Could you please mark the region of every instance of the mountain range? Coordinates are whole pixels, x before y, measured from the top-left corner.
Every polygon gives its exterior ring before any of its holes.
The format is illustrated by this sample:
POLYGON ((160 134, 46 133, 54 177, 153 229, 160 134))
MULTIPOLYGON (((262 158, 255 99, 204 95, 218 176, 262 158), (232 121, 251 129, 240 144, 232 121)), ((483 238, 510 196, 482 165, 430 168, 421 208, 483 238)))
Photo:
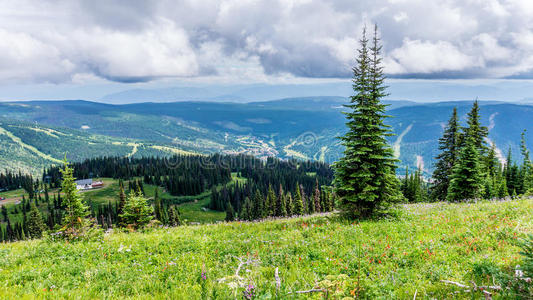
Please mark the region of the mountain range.
MULTIPOLYGON (((342 112, 349 99, 342 97, 301 97, 268 101, 243 103, 225 102, 192 102, 140 103, 116 105, 77 100, 63 101, 33 101, 0 103, 0 164, 6 169, 27 171, 37 174, 47 165, 57 163, 66 156, 69 160, 80 160, 96 156, 140 156, 223 152, 221 153, 247 153, 261 157, 272 156, 319 160, 334 163, 342 154, 342 148, 337 137, 345 132, 345 119, 342 112)), ((389 118, 387 123, 395 135, 388 139, 400 161, 398 172, 402 173, 404 167, 421 167, 427 176, 432 172, 435 157, 438 153, 438 140, 452 112, 453 107, 457 107, 463 124, 473 101, 456 101, 432 103, 387 100, 389 118)), ((480 102, 482 123, 489 127, 489 143, 495 143, 502 160, 509 148, 519 158, 520 133, 525 129, 530 129, 533 118, 533 106, 490 101, 480 102)), ((533 146, 533 134, 530 130, 527 134, 528 147, 533 146)))

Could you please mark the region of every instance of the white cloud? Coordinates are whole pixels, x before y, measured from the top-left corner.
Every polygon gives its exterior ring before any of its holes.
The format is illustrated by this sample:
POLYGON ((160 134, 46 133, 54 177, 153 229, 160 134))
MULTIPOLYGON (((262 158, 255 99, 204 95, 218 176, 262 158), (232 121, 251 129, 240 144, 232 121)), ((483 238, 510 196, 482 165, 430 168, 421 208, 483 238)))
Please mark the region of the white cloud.
POLYGON ((388 72, 395 73, 420 73, 424 74, 436 72, 451 71, 456 71, 480 66, 474 57, 463 54, 460 50, 450 43, 445 41, 429 42, 425 42, 418 40, 413 40, 405 39, 401 47, 393 50, 390 54, 390 59, 394 61, 396 69, 388 72))
POLYGON ((341 0, 255 0, 107 1, 102 0, 86 1, 7 0, 0 2, 0 82, 59 82, 98 77, 120 82, 143 81, 170 77, 193 78, 201 76, 261 78, 268 76, 327 77, 349 77, 362 25, 378 22, 383 36, 386 70, 395 76, 458 78, 474 77, 485 78, 533 75, 533 17, 533 2, 529 0, 367 0, 363 1, 341 0))
POLYGON ((64 57, 60 50, 53 45, 47 44, 24 32, 12 32, 0 29, 0 81, 11 82, 15 82, 28 79, 37 81, 48 82, 59 82, 69 80, 70 74, 76 67, 68 58, 64 57))
POLYGON ((398 22, 398 23, 407 21, 409 18, 406 12, 400 12, 396 14, 393 17, 396 22, 398 22))
POLYGON ((113 31, 97 28, 90 31, 75 31, 71 40, 75 45, 73 56, 78 57, 80 65, 93 71, 100 76, 111 79, 140 80, 171 76, 182 77, 195 76, 199 74, 199 67, 197 61, 197 56, 189 44, 188 37, 185 31, 170 24, 164 22, 145 31, 134 34, 118 31, 113 31))

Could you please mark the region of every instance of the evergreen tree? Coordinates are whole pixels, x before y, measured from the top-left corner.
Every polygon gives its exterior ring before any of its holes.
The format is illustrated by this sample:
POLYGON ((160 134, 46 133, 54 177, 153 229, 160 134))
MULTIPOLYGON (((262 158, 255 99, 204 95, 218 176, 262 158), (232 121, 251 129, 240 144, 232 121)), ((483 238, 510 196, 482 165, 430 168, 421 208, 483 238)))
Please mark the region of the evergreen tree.
POLYGON ((269 183, 269 186, 266 200, 267 206, 266 216, 274 216, 275 214, 275 209, 277 198, 273 189, 271 185, 269 183))
POLYGON ((458 162, 456 164, 453 169, 447 196, 447 201, 456 201, 479 198, 483 193, 483 180, 479 158, 479 153, 476 145, 476 141, 472 136, 467 136, 464 148, 461 151, 458 162))
POLYGON ((297 185, 295 198, 294 201, 294 206, 292 212, 295 215, 301 215, 305 212, 304 211, 302 196, 300 190, 299 185, 297 185))
POLYGON ((488 136, 488 128, 481 125, 480 116, 479 112, 480 108, 477 99, 473 104, 471 111, 467 114, 467 128, 464 129, 465 138, 461 139, 461 146, 465 146, 467 137, 472 137, 474 145, 478 151, 480 157, 483 157, 488 149, 485 140, 488 136))
POLYGON ((32 204, 30 209, 29 218, 27 222, 27 227, 29 237, 33 239, 37 239, 42 237, 42 234, 45 228, 45 225, 43 221, 40 213, 35 204, 32 204))
POLYGON ((89 214, 88 209, 80 195, 79 195, 73 174, 74 171, 65 160, 63 169, 61 171, 62 177, 61 190, 64 194, 63 201, 66 212, 64 218, 63 223, 67 228, 69 230, 76 231, 84 226, 84 218, 89 214))
POLYGON ((235 220, 235 212, 233 207, 231 203, 232 202, 228 202, 228 204, 226 206, 226 215, 225 220, 226 222, 230 222, 235 220))
POLYGON ((498 160, 496 153, 496 148, 495 144, 492 144, 485 158, 485 163, 484 161, 485 167, 485 171, 490 177, 494 178, 497 174, 497 173, 501 171, 501 166, 498 160))
POLYGON ((287 214, 287 210, 285 194, 284 193, 282 184, 280 183, 279 191, 277 199, 276 212, 276 216, 286 216, 287 214))
POLYGON ((176 209, 175 206, 171 206, 168 211, 168 225, 173 226, 180 226, 181 224, 181 220, 179 210, 176 209))
POLYGON ((528 148, 527 147, 525 136, 526 132, 526 130, 524 130, 521 135, 521 150, 523 158, 523 192, 527 192, 531 190, 533 191, 533 164, 530 157, 530 152, 528 148))
POLYGON ((8 220, 8 212, 6 207, 5 205, 1 207, 1 212, 3 216, 4 220, 4 222, 7 222, 8 220))
POLYGON ((317 179, 316 182, 314 193, 313 192, 314 211, 317 212, 317 213, 322 211, 322 209, 320 201, 320 193, 318 181, 317 179))
POLYGON ((365 29, 360 41, 361 46, 358 52, 357 64, 353 69, 353 88, 356 94, 351 97, 351 103, 345 106, 350 110, 346 113, 348 132, 341 138, 344 148, 344 156, 335 165, 335 178, 334 183, 337 194, 340 198, 343 212, 347 217, 369 217, 379 210, 401 199, 399 191, 399 183, 395 175, 396 164, 397 160, 393 158, 393 152, 387 142, 386 137, 391 135, 389 127, 384 124, 386 105, 381 103, 381 99, 386 96, 383 71, 381 64, 381 48, 376 26, 372 46, 369 48, 365 29))
POLYGON ((249 221, 253 220, 254 216, 253 210, 253 206, 251 201, 249 197, 246 197, 243 205, 241 209, 241 212, 239 216, 241 220, 245 220, 249 221))
POLYGON ((299 187, 300 194, 302 201, 302 207, 303 211, 302 214, 309 214, 310 212, 309 206, 310 200, 309 202, 306 196, 305 190, 302 184, 300 184, 299 187))
POLYGON ((124 189, 123 181, 121 179, 119 182, 119 189, 120 187, 117 209, 118 222, 119 226, 122 226, 123 225, 123 221, 121 216, 124 212, 124 208, 126 201, 126 195, 124 189))
POLYGON ((132 191, 128 196, 124 207, 124 212, 121 216, 125 226, 130 226, 135 229, 139 229, 142 228, 149 223, 152 218, 153 209, 154 208, 147 203, 147 199, 143 197, 141 192, 136 193, 132 191))
POLYGON ((253 214, 253 219, 261 219, 265 217, 265 211, 264 207, 265 207, 264 203, 264 199, 259 189, 256 189, 254 196, 253 205, 254 203, 253 214))
POLYGON ((286 202, 287 214, 289 216, 291 216, 295 214, 293 210, 294 206, 293 202, 292 195, 289 191, 285 197, 286 202))
POLYGON ((166 221, 163 217, 164 213, 163 214, 163 209, 160 196, 159 195, 159 189, 160 188, 156 187, 154 193, 154 210, 156 219, 163 223, 163 224, 167 222, 166 221))
POLYGON ((15 233, 14 231, 11 224, 10 219, 8 219, 6 227, 6 232, 5 234, 6 240, 11 241, 17 240, 16 239, 15 233))
POLYGON ((457 113, 457 108, 453 108, 453 113, 444 131, 443 135, 439 140, 439 149, 441 152, 436 158, 437 161, 433 175, 434 184, 431 189, 432 200, 442 200, 446 199, 453 167, 457 159, 459 149, 460 129, 457 113))
POLYGON ((425 184, 422 177, 422 172, 419 168, 414 174, 409 174, 406 167, 406 173, 405 177, 402 181, 402 195, 406 198, 408 202, 421 202, 426 200, 427 195, 427 191, 425 187, 425 184))

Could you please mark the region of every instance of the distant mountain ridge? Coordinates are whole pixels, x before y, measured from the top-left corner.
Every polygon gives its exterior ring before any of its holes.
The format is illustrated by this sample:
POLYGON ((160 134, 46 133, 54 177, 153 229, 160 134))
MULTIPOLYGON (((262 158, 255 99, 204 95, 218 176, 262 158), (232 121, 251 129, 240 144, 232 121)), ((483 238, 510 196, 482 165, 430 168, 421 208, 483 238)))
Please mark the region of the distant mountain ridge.
MULTIPOLYGON (((95 136, 113 141, 98 151, 89 151, 84 155, 70 156, 74 159, 99 155, 130 155, 137 143, 137 151, 132 155, 169 155, 173 153, 210 153, 214 152, 233 153, 248 153, 262 157, 266 156, 291 157, 335 162, 342 154, 342 148, 337 137, 345 132, 345 120, 342 112, 348 99, 343 97, 297 97, 270 101, 243 103, 213 102, 189 102, 141 103, 117 105, 98 103, 80 100, 72 101, 36 101, 0 103, 0 122, 12 122, 16 120, 30 126, 42 126, 44 131, 69 129, 69 134, 80 137, 67 143, 72 143, 76 140, 85 145, 92 145, 87 136, 95 136), (120 144, 124 148, 116 149, 120 144)), ((386 100, 390 117, 387 121, 395 135, 388 139, 401 161, 400 166, 414 168, 421 165, 427 174, 431 173, 435 157, 438 153, 438 140, 453 108, 457 106, 463 125, 472 101, 425 103, 386 100)), ((490 128, 490 141, 495 143, 502 155, 510 148, 519 160, 519 144, 521 131, 528 128, 527 137, 529 147, 533 149, 533 106, 494 102, 481 102, 482 123, 490 128)), ((24 132, 0 125, 28 144, 56 159, 61 159, 64 154, 60 154, 62 147, 57 146, 57 152, 38 141, 51 137, 41 131, 28 129, 24 132)), ((9 140, 7 135, 0 132, 0 137, 9 140)), ((1 155, 5 157, 11 150, 5 150, 1 155)), ((36 156, 30 151, 22 156, 36 156)), ((53 138, 57 145, 62 139, 53 138)), ((35 165, 42 168, 43 161, 35 165)))

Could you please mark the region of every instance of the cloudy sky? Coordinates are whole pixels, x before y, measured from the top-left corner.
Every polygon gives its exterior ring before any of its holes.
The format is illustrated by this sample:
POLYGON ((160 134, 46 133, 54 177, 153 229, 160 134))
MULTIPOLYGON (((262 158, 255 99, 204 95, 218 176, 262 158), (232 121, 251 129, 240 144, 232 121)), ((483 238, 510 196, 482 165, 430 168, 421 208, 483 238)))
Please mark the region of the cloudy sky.
MULTIPOLYGON (((473 82, 494 88, 519 85, 523 87, 517 98, 530 98, 529 91, 533 88, 533 4, 531 0, 232 0, 135 1, 127 0, 49 1, 1 0, 0 5, 0 99, 73 98, 98 99, 108 93, 135 88, 152 88, 195 85, 260 83, 278 84, 297 83, 348 82, 362 26, 377 23, 383 39, 385 68, 393 86, 398 83, 411 85, 415 91, 418 84, 450 82, 459 86, 472 86, 473 82)), ((410 98, 407 92, 402 98, 410 98)))

